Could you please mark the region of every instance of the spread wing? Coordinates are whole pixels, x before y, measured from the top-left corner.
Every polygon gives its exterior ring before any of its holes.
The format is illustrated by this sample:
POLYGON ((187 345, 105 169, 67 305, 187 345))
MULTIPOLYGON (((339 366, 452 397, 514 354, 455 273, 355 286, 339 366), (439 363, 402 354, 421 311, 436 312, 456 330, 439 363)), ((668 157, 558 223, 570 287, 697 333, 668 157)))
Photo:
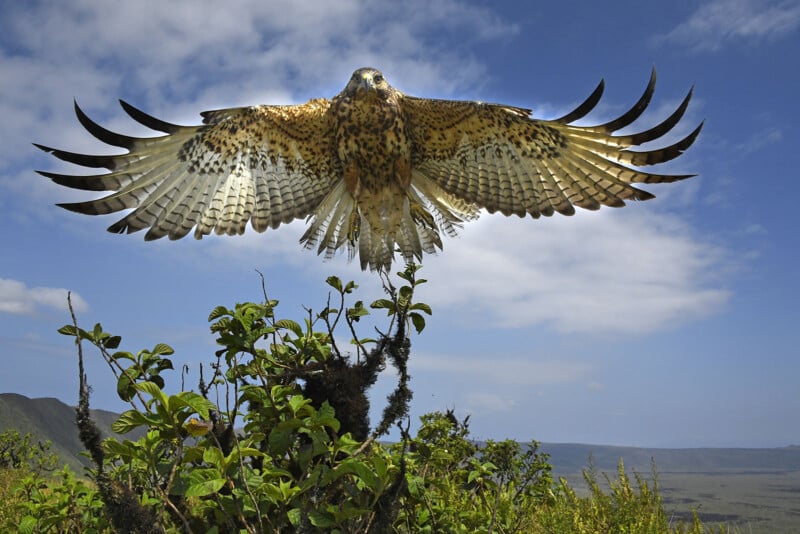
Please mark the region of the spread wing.
POLYGON ((88 118, 76 104, 75 108, 79 121, 94 136, 107 144, 127 149, 128 153, 120 155, 83 155, 36 145, 64 161, 91 168, 105 168, 111 172, 90 176, 77 176, 38 171, 58 184, 89 191, 115 191, 100 199, 60 205, 67 209, 86 214, 106 214, 128 209, 134 210, 109 228, 112 233, 133 232, 149 227, 145 239, 150 240, 166 236, 175 239, 183 237, 193 228, 195 237, 200 238, 213 230, 218 234, 242 234, 249 220, 257 232, 310 215, 342 174, 335 151, 327 100, 320 99, 293 106, 259 106, 203 112, 204 125, 187 127, 167 123, 146 114, 124 102, 122 106, 131 117, 143 125, 168 134, 160 137, 138 138, 121 135, 105 129, 88 118))
POLYGON ((633 151, 628 148, 658 139, 671 130, 683 116, 691 96, 691 90, 676 111, 660 124, 646 131, 630 135, 612 135, 637 119, 650 102, 655 86, 655 70, 648 85, 639 101, 618 119, 593 127, 570 125, 592 110, 601 97, 604 85, 602 81, 586 101, 573 111, 559 119, 547 121, 530 118, 530 110, 502 105, 405 97, 402 105, 411 118, 410 134, 413 140, 412 165, 451 194, 492 212, 499 211, 506 215, 530 216, 551 215, 555 212, 572 215, 575 206, 595 210, 602 205, 623 206, 626 199, 643 200, 654 196, 630 184, 670 182, 694 176, 654 174, 631 168, 666 162, 678 156, 694 142, 702 127, 702 123, 687 137, 665 148, 645 151, 633 151))

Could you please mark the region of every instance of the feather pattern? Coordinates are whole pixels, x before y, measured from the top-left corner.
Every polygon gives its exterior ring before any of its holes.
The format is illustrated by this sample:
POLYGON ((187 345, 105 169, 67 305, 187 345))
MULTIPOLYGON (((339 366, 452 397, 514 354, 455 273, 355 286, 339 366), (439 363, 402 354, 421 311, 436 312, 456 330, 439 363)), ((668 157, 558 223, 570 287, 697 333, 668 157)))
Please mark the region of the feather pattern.
POLYGON ((346 248, 351 259, 358 255, 363 269, 389 269, 397 250, 407 263, 442 249, 441 233, 454 236, 464 222, 477 218, 480 210, 535 218, 557 214, 572 215, 577 207, 591 210, 654 197, 632 184, 672 182, 693 176, 653 173, 640 168, 676 159, 695 142, 703 123, 684 138, 660 149, 632 150, 639 146, 662 138, 682 120, 692 95, 691 89, 676 110, 657 125, 638 133, 623 135, 615 133, 635 122, 650 104, 655 88, 655 69, 639 101, 618 118, 596 126, 578 126, 573 123, 589 114, 600 101, 605 86, 602 80, 586 100, 570 112, 554 120, 534 119, 527 108, 477 102, 427 99, 408 96, 390 86, 378 70, 367 68, 357 70, 343 91, 332 99, 315 99, 300 105, 233 108, 202 112, 202 126, 181 126, 158 119, 121 100, 121 106, 133 120, 164 135, 142 139, 112 132, 90 119, 75 102, 75 113, 82 126, 101 142, 127 150, 119 155, 86 155, 35 145, 63 161, 91 169, 107 169, 107 173, 79 175, 37 171, 57 184, 80 190, 111 192, 97 199, 59 205, 77 213, 100 215, 131 210, 108 229, 119 234, 146 230, 145 239, 180 239, 193 231, 196 239, 212 233, 232 235, 244 233, 248 222, 258 232, 304 217, 310 221, 300 243, 327 258, 346 248))

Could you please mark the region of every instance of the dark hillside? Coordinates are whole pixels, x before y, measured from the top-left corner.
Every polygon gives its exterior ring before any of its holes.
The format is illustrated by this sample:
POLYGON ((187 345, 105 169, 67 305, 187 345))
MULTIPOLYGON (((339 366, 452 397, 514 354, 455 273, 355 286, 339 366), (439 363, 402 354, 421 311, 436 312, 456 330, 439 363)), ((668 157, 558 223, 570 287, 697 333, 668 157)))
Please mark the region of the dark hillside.
MULTIPOLYGON (((84 465, 89 465, 88 459, 80 455, 84 448, 79 439, 76 425, 74 408, 55 398, 43 398, 31 399, 22 395, 11 393, 2 393, 0 397, 0 432, 9 429, 15 429, 22 434, 30 433, 42 441, 48 440, 52 442, 51 449, 65 463, 78 473, 82 472, 84 465)), ((112 434, 110 427, 118 415, 104 410, 92 410, 92 416, 102 433, 107 436, 112 434)))

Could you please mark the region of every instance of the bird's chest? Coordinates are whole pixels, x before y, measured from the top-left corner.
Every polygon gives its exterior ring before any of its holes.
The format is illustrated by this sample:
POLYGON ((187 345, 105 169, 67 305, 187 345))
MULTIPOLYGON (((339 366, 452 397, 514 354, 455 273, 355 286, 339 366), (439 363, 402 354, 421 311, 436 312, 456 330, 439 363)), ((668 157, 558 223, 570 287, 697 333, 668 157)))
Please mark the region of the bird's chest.
POLYGON ((405 122, 398 107, 387 102, 378 100, 346 100, 341 102, 337 111, 337 145, 339 158, 342 163, 348 187, 352 193, 360 189, 374 190, 398 183, 405 189, 410 181, 410 143, 405 122))

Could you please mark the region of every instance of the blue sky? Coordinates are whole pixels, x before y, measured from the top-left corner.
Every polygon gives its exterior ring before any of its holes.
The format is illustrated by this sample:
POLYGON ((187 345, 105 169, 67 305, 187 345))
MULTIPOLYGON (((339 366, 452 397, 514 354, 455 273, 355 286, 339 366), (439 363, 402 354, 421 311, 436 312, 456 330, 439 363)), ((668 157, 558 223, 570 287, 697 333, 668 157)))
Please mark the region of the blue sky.
MULTIPOLYGON (((550 3, 429 1, 392 2, 186 1, 22 3, 0 1, 0 244, 0 391, 76 402, 77 388, 75 347, 55 330, 69 320, 64 291, 73 290, 82 326, 101 322, 133 351, 163 341, 176 347, 175 363, 191 365, 190 383, 197 379, 197 362, 209 362, 216 347, 205 322, 212 307, 261 297, 257 268, 265 274, 270 297, 281 300, 281 316, 301 319, 304 306, 323 307, 328 274, 358 281, 364 301, 382 297, 378 280, 340 256, 328 263, 297 245, 303 221, 262 234, 145 243, 141 235, 119 236, 104 231, 117 218, 80 216, 54 207, 54 203, 86 199, 86 193, 66 190, 33 173, 33 169, 64 171, 69 168, 35 149, 31 141, 86 154, 108 150, 82 129, 72 113, 73 97, 95 119, 111 129, 134 135, 152 135, 132 122, 116 104, 119 97, 169 122, 197 124, 202 110, 263 103, 301 103, 310 98, 335 96, 358 66, 378 66, 396 88, 417 96, 492 101, 533 108, 535 117, 554 118, 580 103, 604 77, 607 94, 585 123, 601 123, 625 111, 641 94, 654 63, 659 73, 652 107, 634 126, 642 130, 669 115, 694 83, 695 96, 674 140, 707 120, 697 144, 663 171, 700 174, 690 181, 646 188, 659 198, 627 207, 535 221, 485 214, 444 245, 444 253, 425 259, 419 299, 434 307, 427 331, 412 341, 413 415, 450 408, 469 415, 475 437, 648 446, 782 446, 800 442, 800 380, 796 202, 800 162, 797 96, 800 92, 800 2, 728 0, 701 2, 554 2, 550 3)), ((121 410, 110 372, 94 353, 88 368, 94 406, 121 410)), ((389 372, 376 387, 376 407, 393 383, 389 372)))

